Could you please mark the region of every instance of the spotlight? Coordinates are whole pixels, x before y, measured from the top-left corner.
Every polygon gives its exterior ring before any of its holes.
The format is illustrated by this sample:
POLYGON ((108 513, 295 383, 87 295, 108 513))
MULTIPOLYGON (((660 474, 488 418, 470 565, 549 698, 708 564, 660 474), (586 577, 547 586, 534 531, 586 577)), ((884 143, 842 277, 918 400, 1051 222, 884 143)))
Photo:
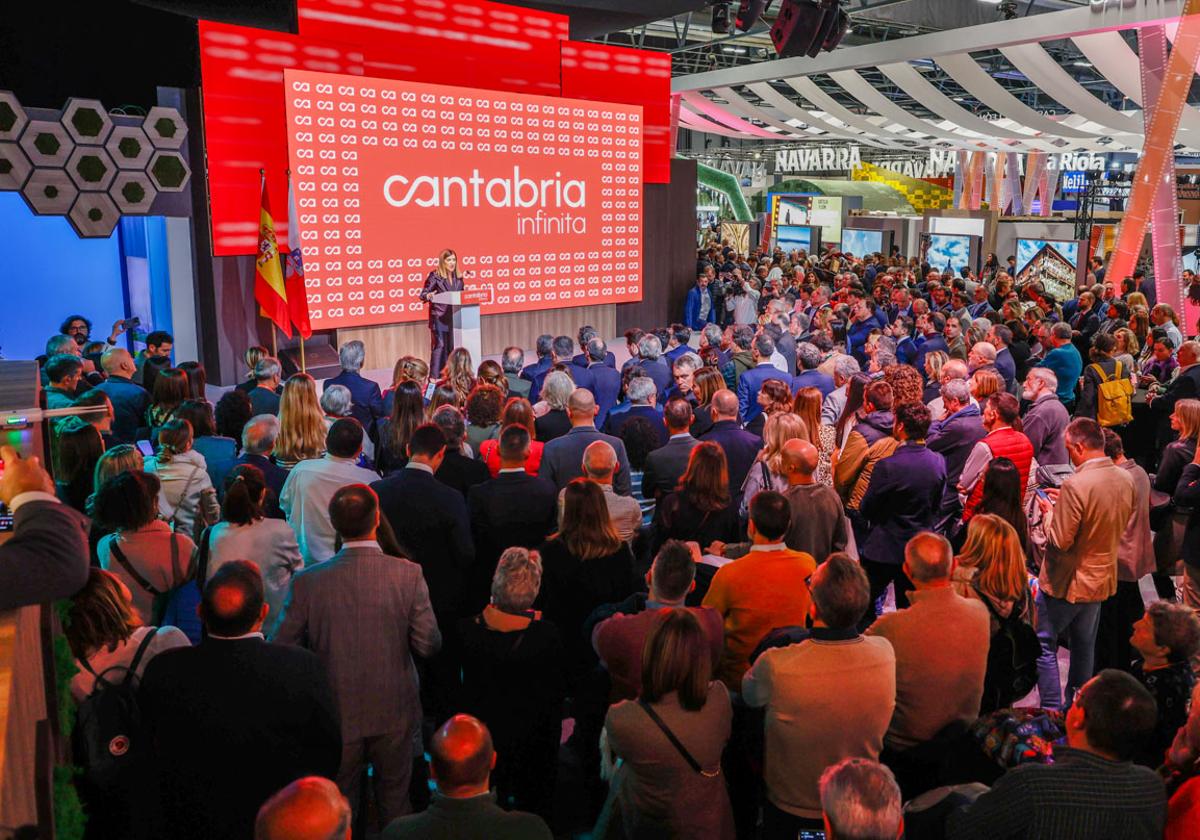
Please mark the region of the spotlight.
POLYGON ((730 24, 731 6, 730 0, 719 0, 719 2, 714 3, 712 7, 712 22, 711 29, 714 34, 728 34, 731 28, 730 24))

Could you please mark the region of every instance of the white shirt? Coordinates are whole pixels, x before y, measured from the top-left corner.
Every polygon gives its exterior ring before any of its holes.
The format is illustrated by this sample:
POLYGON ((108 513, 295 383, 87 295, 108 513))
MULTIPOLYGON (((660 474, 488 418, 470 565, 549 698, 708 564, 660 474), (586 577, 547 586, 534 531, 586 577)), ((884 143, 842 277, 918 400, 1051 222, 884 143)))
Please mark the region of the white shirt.
POLYGON ((756 544, 751 546, 749 550, 752 552, 765 552, 786 550, 787 546, 784 542, 777 542, 779 543, 765 544, 756 544))
POLYGON ((336 535, 329 518, 328 507, 333 495, 341 488, 351 484, 369 484, 379 479, 378 473, 357 466, 354 461, 335 457, 327 454, 321 458, 302 461, 291 470, 281 492, 280 505, 295 534, 306 566, 326 560, 333 556, 336 535))
POLYGON ((732 312, 735 325, 752 325, 757 322, 758 314, 757 308, 760 292, 752 287, 747 287, 746 293, 733 296, 728 298, 726 304, 728 310, 732 312))
POLYGON ((777 349, 774 350, 770 359, 770 363, 778 370, 790 377, 791 375, 785 358, 777 349))

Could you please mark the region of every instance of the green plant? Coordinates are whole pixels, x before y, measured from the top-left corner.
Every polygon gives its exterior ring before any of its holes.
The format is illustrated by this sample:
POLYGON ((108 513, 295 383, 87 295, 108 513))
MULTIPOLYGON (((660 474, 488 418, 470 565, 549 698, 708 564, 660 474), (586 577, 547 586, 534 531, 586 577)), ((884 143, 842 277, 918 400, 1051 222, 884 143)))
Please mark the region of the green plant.
POLYGON ((58 188, 52 184, 48 184, 43 188, 43 193, 47 198, 52 199, 56 198, 58 196, 59 192, 58 188))
POLYGON ((108 168, 100 157, 93 155, 86 155, 78 159, 76 166, 76 171, 83 180, 89 183, 97 183, 103 180, 108 171, 108 168))
POLYGON ((117 147, 121 155, 131 160, 136 158, 141 153, 141 143, 134 137, 127 136, 119 141, 117 147))
POLYGON ((77 108, 72 115, 71 122, 81 137, 96 137, 100 135, 104 125, 104 117, 92 108, 77 108))
POLYGON ((11 130, 15 126, 17 119, 17 114, 8 102, 0 101, 0 131, 7 132, 11 130))
POLYGON ((173 138, 177 132, 177 127, 173 119, 162 117, 155 121, 154 126, 156 132, 161 136, 167 138, 173 138))
MULTIPOLYGON (((53 773, 53 808, 57 840, 82 840, 86 823, 86 816, 75 786, 75 779, 81 772, 79 767, 69 764, 55 767, 53 773)), ((65 742, 69 743, 76 719, 76 708, 70 692, 70 683, 79 668, 64 634, 60 632, 53 638, 54 671, 61 736, 65 742)), ((70 600, 56 601, 54 608, 58 616, 61 627, 65 630, 69 623, 70 600)))
POLYGON ((143 186, 135 181, 130 181, 121 188, 121 195, 131 204, 137 205, 143 202, 146 196, 146 192, 143 186))
POLYGON ((52 156, 57 154, 61 148, 61 143, 56 135, 46 132, 37 135, 33 142, 34 147, 43 155, 52 156))

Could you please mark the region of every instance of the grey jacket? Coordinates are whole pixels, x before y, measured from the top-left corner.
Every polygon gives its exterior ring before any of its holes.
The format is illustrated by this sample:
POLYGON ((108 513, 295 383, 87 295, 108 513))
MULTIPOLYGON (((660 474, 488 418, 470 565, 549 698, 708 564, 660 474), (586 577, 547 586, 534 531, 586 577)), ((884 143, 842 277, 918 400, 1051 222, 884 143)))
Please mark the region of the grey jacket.
POLYGON ((1023 418, 1023 430, 1033 446, 1033 455, 1039 465, 1057 465, 1070 463, 1065 446, 1064 431, 1070 420, 1067 410, 1060 400, 1052 393, 1040 397, 1030 406, 1023 418))
POLYGON ((418 564, 386 555, 377 547, 347 547, 327 561, 306 569, 294 577, 274 641, 301 646, 315 652, 326 666, 341 712, 343 741, 347 743, 364 737, 417 731, 422 717, 417 675, 412 656, 430 657, 440 649, 442 638, 433 613, 425 580, 418 564))

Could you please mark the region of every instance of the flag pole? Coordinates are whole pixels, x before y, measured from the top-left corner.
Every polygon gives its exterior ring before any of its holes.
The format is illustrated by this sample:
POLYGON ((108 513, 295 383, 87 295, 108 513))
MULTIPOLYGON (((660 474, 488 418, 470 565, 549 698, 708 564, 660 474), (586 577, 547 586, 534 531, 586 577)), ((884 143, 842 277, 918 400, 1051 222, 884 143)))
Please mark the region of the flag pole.
POLYGON ((301 372, 306 372, 304 336, 300 335, 300 343, 299 347, 300 353, 300 364, 301 372))
POLYGON ((271 322, 271 338, 272 356, 278 359, 277 344, 277 331, 273 319, 271 322))

